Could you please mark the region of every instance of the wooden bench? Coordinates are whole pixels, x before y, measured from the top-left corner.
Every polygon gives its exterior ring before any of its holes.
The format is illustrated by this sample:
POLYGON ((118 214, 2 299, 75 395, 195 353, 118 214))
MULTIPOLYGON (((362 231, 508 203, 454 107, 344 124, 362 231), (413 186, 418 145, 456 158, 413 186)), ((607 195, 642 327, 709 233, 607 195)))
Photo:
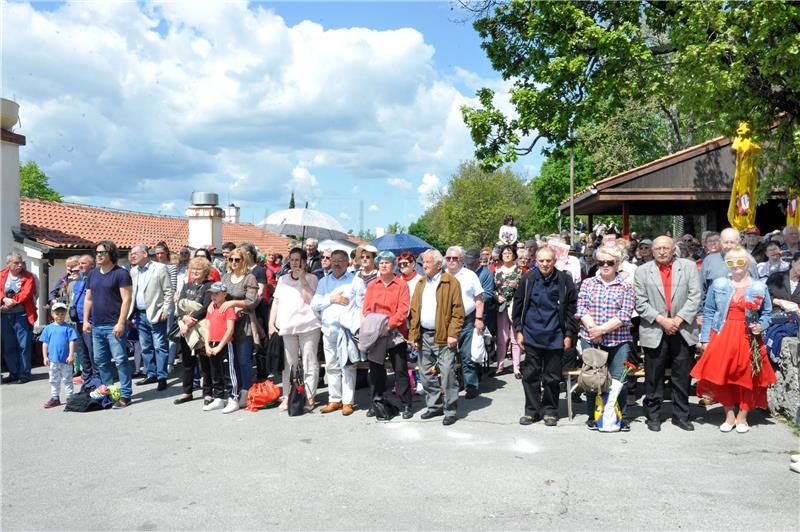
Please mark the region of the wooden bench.
MULTIPOLYGON (((580 368, 570 368, 562 370, 562 374, 566 379, 566 390, 568 413, 569 420, 572 421, 574 417, 572 402, 572 393, 578 388, 577 378, 580 374, 581 370, 580 368)), ((628 374, 628 379, 632 378, 635 380, 645 377, 645 372, 644 368, 640 368, 628 374)), ((670 368, 665 368, 665 377, 671 376, 671 372, 670 368)))

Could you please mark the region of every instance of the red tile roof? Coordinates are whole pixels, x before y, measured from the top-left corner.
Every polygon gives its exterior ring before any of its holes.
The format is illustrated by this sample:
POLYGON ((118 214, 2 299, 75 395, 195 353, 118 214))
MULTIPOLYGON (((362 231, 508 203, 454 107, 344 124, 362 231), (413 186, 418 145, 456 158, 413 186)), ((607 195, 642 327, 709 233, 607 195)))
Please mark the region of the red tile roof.
MULTIPOLYGON (((109 239, 123 249, 128 249, 137 243, 154 244, 163 240, 172 249, 180 248, 188 243, 188 220, 182 217, 158 215, 70 203, 61 203, 21 197, 20 206, 20 223, 22 231, 30 239, 53 248, 91 248, 98 240, 109 239)), ((290 239, 262 229, 252 224, 222 223, 222 240, 238 243, 246 241, 252 242, 262 251, 272 248, 276 251, 284 252, 290 239)))

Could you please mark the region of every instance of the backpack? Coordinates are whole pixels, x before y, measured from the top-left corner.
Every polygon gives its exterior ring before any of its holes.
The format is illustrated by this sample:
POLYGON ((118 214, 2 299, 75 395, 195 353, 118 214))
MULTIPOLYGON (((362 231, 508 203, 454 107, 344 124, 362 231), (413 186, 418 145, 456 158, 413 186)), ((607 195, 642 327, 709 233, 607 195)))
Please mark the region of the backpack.
POLYGON ((82 391, 74 394, 67 402, 64 411, 71 412, 88 412, 101 410, 109 408, 113 405, 113 401, 109 398, 104 396, 102 400, 93 399, 88 391, 82 391))
POLYGON ((611 383, 611 378, 608 371, 608 353, 596 347, 594 347, 583 350, 582 357, 583 362, 580 373, 577 379, 578 384, 586 391, 593 391, 600 394, 608 390, 611 383))
POLYGON ((270 380, 266 380, 252 385, 248 392, 246 410, 255 412, 263 408, 267 408, 273 405, 280 397, 281 393, 279 388, 270 380))

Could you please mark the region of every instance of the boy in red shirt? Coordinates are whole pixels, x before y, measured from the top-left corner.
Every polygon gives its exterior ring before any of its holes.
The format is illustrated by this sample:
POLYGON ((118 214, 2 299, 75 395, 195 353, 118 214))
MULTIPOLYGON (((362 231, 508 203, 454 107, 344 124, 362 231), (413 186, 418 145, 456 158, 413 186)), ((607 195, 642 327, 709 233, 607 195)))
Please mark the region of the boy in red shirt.
POLYGON ((227 298, 227 286, 221 282, 215 282, 207 290, 211 297, 212 302, 208 308, 206 316, 208 323, 208 333, 205 340, 205 356, 200 356, 201 368, 206 378, 211 378, 214 399, 203 407, 204 412, 224 408, 222 413, 231 413, 239 409, 238 400, 239 391, 233 347, 230 342, 233 336, 236 317, 236 310, 232 308, 222 311, 221 307, 227 298), (224 400, 225 396, 229 398, 226 405, 224 400))

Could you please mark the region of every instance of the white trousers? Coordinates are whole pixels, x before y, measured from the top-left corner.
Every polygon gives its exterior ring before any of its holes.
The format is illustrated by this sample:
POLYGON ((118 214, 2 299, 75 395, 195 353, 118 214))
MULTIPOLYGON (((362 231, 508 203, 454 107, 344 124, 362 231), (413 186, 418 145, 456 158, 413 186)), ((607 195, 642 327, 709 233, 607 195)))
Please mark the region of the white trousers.
POLYGON ((319 365, 317 357, 317 351, 321 329, 316 329, 312 331, 295 335, 283 335, 285 357, 286 361, 282 376, 283 390, 284 395, 288 397, 290 377, 290 370, 292 366, 297 366, 301 355, 307 399, 311 401, 315 397, 319 373, 319 365))
POLYGON ((72 364, 50 361, 49 370, 49 381, 51 389, 51 398, 60 399, 60 389, 62 381, 65 389, 65 397, 67 401, 73 396, 73 368, 72 364))
POLYGON ((328 388, 329 402, 340 402, 353 406, 356 380, 356 366, 353 364, 341 368, 336 353, 336 346, 339 335, 335 332, 329 335, 323 334, 323 347, 326 363, 326 373, 328 388))

